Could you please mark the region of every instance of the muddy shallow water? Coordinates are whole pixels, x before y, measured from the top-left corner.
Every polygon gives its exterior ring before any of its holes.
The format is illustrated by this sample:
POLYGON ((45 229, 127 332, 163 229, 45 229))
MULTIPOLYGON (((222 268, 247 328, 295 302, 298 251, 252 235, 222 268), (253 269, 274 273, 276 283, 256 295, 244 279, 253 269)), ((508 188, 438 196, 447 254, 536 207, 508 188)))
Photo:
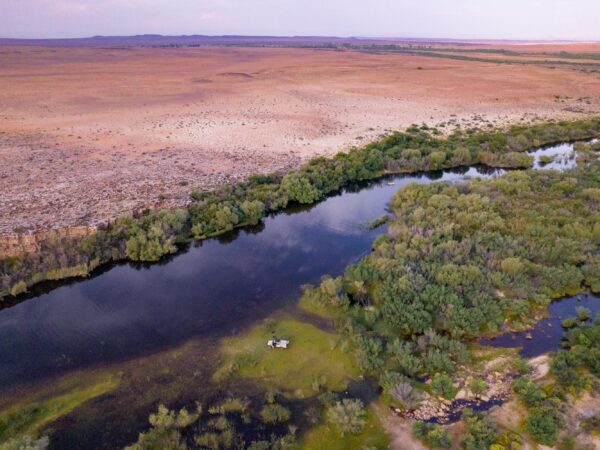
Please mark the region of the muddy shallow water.
MULTIPOLYGON (((290 209, 265 219, 261 225, 237 231, 221 238, 206 241, 155 265, 120 264, 98 272, 86 279, 63 283, 26 301, 0 311, 0 397, 17 399, 40 386, 51 384, 55 379, 82 371, 95 372, 107 369, 127 375, 127 391, 98 398, 53 425, 55 444, 69 445, 77 442, 79 448, 98 448, 99 441, 109 448, 134 441, 138 431, 144 428, 148 411, 159 401, 185 401, 194 396, 202 399, 213 386, 207 380, 219 361, 217 346, 219 337, 232 335, 281 309, 294 309, 304 283, 317 283, 323 274, 337 275, 368 252, 375 237, 383 229, 367 230, 365 224, 385 213, 387 204, 396 190, 407 183, 463 182, 473 177, 490 178, 505 172, 487 168, 470 168, 408 176, 395 176, 351 187, 311 207, 290 209), (184 356, 176 361, 167 352, 182 348, 184 356), (130 404, 141 397, 140 406, 130 404)), ((572 166, 572 144, 537 151, 563 155, 550 164, 553 169, 563 169, 572 166)), ((556 339, 546 340, 547 329, 541 324, 543 331, 531 341, 521 342, 516 338, 514 344, 535 342, 537 350, 557 348, 556 339)), ((507 337, 489 343, 497 346, 507 337)))

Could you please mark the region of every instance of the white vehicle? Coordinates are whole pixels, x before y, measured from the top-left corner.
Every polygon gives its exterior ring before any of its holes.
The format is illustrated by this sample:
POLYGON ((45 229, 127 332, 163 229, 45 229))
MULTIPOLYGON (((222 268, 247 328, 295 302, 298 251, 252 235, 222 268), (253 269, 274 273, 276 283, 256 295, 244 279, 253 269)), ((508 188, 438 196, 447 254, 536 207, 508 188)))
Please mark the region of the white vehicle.
POLYGON ((267 341, 267 346, 271 348, 287 349, 289 345, 289 341, 287 340, 280 339, 276 338, 267 341))

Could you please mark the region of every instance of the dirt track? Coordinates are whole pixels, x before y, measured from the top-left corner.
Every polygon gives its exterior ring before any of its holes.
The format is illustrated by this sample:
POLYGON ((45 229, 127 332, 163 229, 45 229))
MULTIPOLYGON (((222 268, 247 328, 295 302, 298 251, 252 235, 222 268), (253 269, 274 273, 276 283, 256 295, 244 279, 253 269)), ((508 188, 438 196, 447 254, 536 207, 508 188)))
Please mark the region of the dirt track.
MULTIPOLYGON (((329 154, 376 138, 379 134, 424 121, 431 125, 452 121, 447 130, 457 125, 480 125, 484 119, 496 125, 549 117, 572 117, 583 113, 600 111, 600 73, 583 73, 568 67, 551 68, 532 65, 505 65, 402 55, 378 55, 346 51, 251 48, 123 49, 0 47, 0 235, 14 232, 95 223, 148 206, 173 206, 185 203, 192 188, 204 189, 258 172, 288 169, 317 154, 329 154)), ((580 45, 576 51, 600 51, 600 45, 580 45)), ((554 44, 548 52, 563 48, 554 44)), ((538 44, 534 51, 545 51, 538 44)), ((516 51, 526 51, 521 44, 516 51)))

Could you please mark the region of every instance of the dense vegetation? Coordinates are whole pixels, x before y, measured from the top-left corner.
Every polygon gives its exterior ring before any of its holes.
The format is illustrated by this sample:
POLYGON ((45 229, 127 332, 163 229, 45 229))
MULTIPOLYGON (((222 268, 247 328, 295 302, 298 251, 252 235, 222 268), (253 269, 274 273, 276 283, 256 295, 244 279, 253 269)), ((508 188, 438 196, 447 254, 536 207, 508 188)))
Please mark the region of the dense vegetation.
MULTIPOLYGON (((364 373, 379 376, 383 392, 408 409, 413 408, 421 391, 449 399, 454 398, 453 380, 465 366, 474 363, 467 343, 482 334, 495 334, 506 328, 522 328, 535 322, 553 299, 586 291, 600 292, 600 163, 596 161, 568 172, 544 171, 510 172, 500 178, 461 185, 436 184, 407 186, 398 191, 391 203, 392 218, 388 224, 388 232, 376 240, 371 254, 349 268, 338 278, 324 277, 320 286, 306 289, 304 301, 336 312, 338 324, 364 373)), ((579 392, 589 386, 590 380, 584 373, 600 374, 599 322, 593 327, 577 326, 589 319, 589 312, 580 309, 577 317, 562 325, 573 327, 567 337, 568 352, 559 352, 553 359, 552 372, 558 382, 545 390, 526 378, 516 379, 514 388, 529 411, 524 427, 530 437, 541 444, 555 445, 561 422, 561 405, 567 393, 579 392)), ((462 448, 486 448, 499 438, 476 414, 465 419, 470 428, 482 434, 463 441, 462 448)), ((438 426, 415 424, 415 434, 429 445, 444 447, 448 438, 438 426)))
MULTIPOLYGON (((551 380, 546 380, 542 383, 532 381, 526 378, 519 378, 514 381, 513 388, 518 395, 521 402, 527 410, 527 416, 524 422, 524 429, 534 441, 546 445, 555 446, 564 422, 564 415, 568 408, 568 403, 585 391, 597 385, 600 374, 600 316, 591 324, 589 310, 578 310, 578 317, 572 318, 573 326, 566 332, 563 344, 564 349, 553 354, 551 364, 551 380)), ((582 426, 590 433, 594 433, 594 427, 597 420, 593 417, 582 426)), ((566 436, 561 443, 561 448, 575 448, 567 445, 573 438, 566 436)))
MULTIPOLYGON (((475 338, 483 333, 494 334, 507 325, 521 327, 532 323, 553 299, 577 293, 586 288, 596 292, 600 289, 600 260, 597 255, 600 244, 600 183, 597 164, 565 173, 551 171, 535 172, 512 172, 496 180, 471 182, 467 185, 411 185, 399 190, 390 205, 394 216, 387 233, 376 240, 373 253, 348 269, 343 276, 336 279, 326 278, 321 285, 306 292, 313 302, 335 305, 345 311, 343 327, 356 349, 357 358, 364 371, 373 374, 386 370, 386 378, 433 376, 437 373, 453 373, 457 366, 469 361, 464 339, 475 338)), ((443 380, 435 380, 440 390, 444 392, 443 380)))
MULTIPOLYGON (((337 397, 327 386, 335 384, 339 388, 338 375, 328 372, 350 352, 364 373, 377 376, 383 393, 409 410, 418 405, 424 392, 450 400, 456 395, 455 379, 467 367, 476 363, 469 342, 482 333, 494 334, 505 328, 522 328, 533 323, 553 299, 585 290, 600 292, 600 194, 599 161, 562 173, 553 171, 511 172, 500 178, 461 185, 438 184, 405 186, 392 199, 387 233, 375 240, 373 252, 337 278, 324 277, 320 286, 307 288, 302 302, 335 318, 343 337, 339 344, 327 341, 335 338, 315 328, 288 321, 270 321, 239 338, 224 343, 226 363, 217 375, 255 377, 270 386, 319 397, 320 405, 303 406, 303 415, 316 430, 329 426, 340 439, 363 432, 368 415, 361 401, 337 397), (290 337, 297 345, 286 353, 264 350, 264 342, 273 332, 290 337), (327 366, 319 365, 325 353, 330 360, 327 366)), ((468 450, 521 448, 522 434, 537 443, 568 448, 571 437, 559 439, 569 398, 591 387, 600 373, 600 317, 591 325, 589 312, 579 308, 577 316, 562 323, 568 329, 563 350, 552 356, 551 377, 540 383, 529 378, 529 366, 518 358, 509 370, 522 375, 514 380, 513 389, 527 413, 518 431, 504 430, 483 415, 464 410, 460 436, 439 425, 415 422, 413 432, 429 448, 450 448, 454 444, 468 450)), ((185 431, 157 431, 154 425, 133 448, 151 448, 154 435, 188 446, 206 448, 226 448, 231 445, 249 448, 302 448, 304 429, 298 430, 291 405, 268 395, 264 404, 248 412, 247 425, 275 431, 252 444, 244 435, 244 419, 212 408, 221 417, 195 416, 193 427, 187 426, 185 431)), ((473 377, 468 386, 473 393, 485 393, 485 381, 473 377)), ((593 431, 598 423, 593 417, 584 425, 593 431)), ((338 367, 348 371, 348 361, 338 367)))
POLYGON ((516 126, 505 132, 497 131, 460 130, 445 138, 435 138, 436 130, 413 126, 404 133, 397 132, 377 142, 328 158, 315 158, 296 171, 283 175, 275 174, 251 177, 247 182, 232 186, 223 186, 213 192, 191 192, 193 203, 189 208, 171 211, 147 212, 140 217, 122 217, 106 228, 83 240, 65 239, 43 242, 40 251, 15 258, 0 259, 0 297, 22 293, 30 286, 41 281, 84 275, 103 263, 124 259, 151 262, 176 251, 178 246, 192 239, 203 239, 230 231, 236 227, 258 223, 265 215, 283 208, 292 203, 311 204, 351 183, 374 178, 388 172, 412 172, 434 170, 481 163, 496 167, 526 168, 532 165, 532 158, 523 152, 531 148, 558 142, 579 140, 600 136, 600 118, 570 122, 551 122, 527 127, 516 126))
MULTIPOLYGON (((230 398, 207 409, 171 411, 163 407, 150 417, 150 427, 131 448, 302 448, 305 442, 368 443, 381 447, 380 428, 363 402, 330 392, 345 390, 349 378, 357 378, 360 372, 377 377, 385 396, 409 410, 418 405, 424 393, 449 400, 456 395, 455 379, 475 359, 468 342, 482 333, 494 334, 505 328, 519 328, 532 324, 552 299, 586 290, 600 293, 600 165, 597 160, 598 144, 577 144, 581 161, 590 163, 569 172, 513 172, 493 181, 474 181, 467 185, 410 185, 398 191, 391 204, 391 215, 376 220, 369 226, 387 225, 387 233, 375 240, 373 253, 348 269, 340 278, 325 277, 319 287, 307 288, 303 301, 336 317, 343 338, 306 323, 284 320, 253 329, 242 337, 224 341, 224 366, 215 376, 260 378, 273 389, 288 389, 284 396, 270 390, 263 400, 230 398), (291 338, 295 345, 284 353, 267 350, 263 342, 274 333, 291 338)), ((493 165, 528 166, 532 159, 523 150, 553 140, 559 133, 567 133, 556 141, 589 137, 600 130, 600 121, 546 125, 507 133, 459 133, 442 140, 416 128, 332 159, 318 158, 294 173, 251 178, 247 183, 210 193, 193 193, 194 203, 186 209, 148 213, 136 218, 123 218, 81 242, 48 243, 47 254, 4 260, 4 288, 23 286, 24 264, 32 263, 38 272, 29 282, 86 271, 106 261, 128 258, 137 261, 156 261, 193 237, 200 240, 246 224, 257 223, 266 214, 292 203, 311 203, 353 181, 372 178, 388 171, 412 171, 483 162, 493 165)), ((522 430, 536 442, 552 445, 557 442, 567 396, 588 389, 600 372, 600 320, 588 326, 589 315, 583 310, 562 325, 569 328, 564 350, 554 355, 551 372, 556 382, 543 386, 525 377, 515 380, 513 387, 527 411, 522 430)), ((485 416, 464 412, 461 448, 519 448, 520 436, 503 432, 485 416)), ((44 449, 48 442, 21 437, 23 432, 37 435, 38 429, 18 417, 35 415, 49 422, 61 409, 50 403, 37 405, 25 415, 9 414, 0 429, 13 445, 44 449)), ((416 422, 413 433, 429 447, 450 447, 452 437, 443 426, 416 422)), ((473 378, 468 385, 472 392, 482 394, 486 388, 484 380, 473 378)), ((75 400, 60 398, 62 410, 69 411, 75 400)), ((599 426, 593 418, 585 425, 592 431, 599 426)), ((512 370, 526 374, 526 366, 512 370)))
POLYGON ((590 386, 591 381, 586 374, 591 374, 600 379, 600 316, 596 318, 593 324, 588 324, 589 315, 580 310, 578 317, 574 319, 578 325, 566 333, 564 344, 565 351, 560 351, 554 355, 551 370, 558 383, 568 392, 576 394, 590 386))

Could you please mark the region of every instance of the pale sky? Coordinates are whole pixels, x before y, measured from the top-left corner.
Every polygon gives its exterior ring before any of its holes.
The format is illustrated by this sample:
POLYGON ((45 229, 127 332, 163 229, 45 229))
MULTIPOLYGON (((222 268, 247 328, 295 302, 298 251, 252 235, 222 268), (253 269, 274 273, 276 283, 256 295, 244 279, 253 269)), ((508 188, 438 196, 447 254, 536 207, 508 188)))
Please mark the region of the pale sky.
POLYGON ((96 35, 164 34, 169 35, 194 34, 216 35, 229 34, 290 36, 299 35, 492 39, 600 40, 600 0, 0 0, 0 37, 42 38, 81 37, 96 35))

